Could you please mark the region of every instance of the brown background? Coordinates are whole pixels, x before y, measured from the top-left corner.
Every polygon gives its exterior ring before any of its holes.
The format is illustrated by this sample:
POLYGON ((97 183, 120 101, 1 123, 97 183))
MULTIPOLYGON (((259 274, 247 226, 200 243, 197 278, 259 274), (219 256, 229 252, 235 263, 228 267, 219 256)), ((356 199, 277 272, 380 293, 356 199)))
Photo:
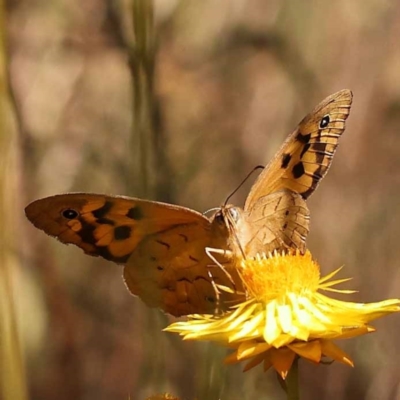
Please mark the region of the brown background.
MULTIPOLYGON (((326 96, 345 87, 354 91, 354 104, 331 170, 309 203, 312 219, 308 245, 326 273, 344 264, 342 275, 355 277, 346 287, 360 291, 350 299, 365 302, 400 296, 400 203, 400 2, 375 0, 300 1, 230 0, 158 0, 150 10, 151 1, 84 0, 10 0, 4 7, 7 12, 3 26, 11 96, 7 113, 1 117, 6 121, 8 147, 4 169, 3 236, 7 236, 8 272, 12 288, 1 296, 11 298, 21 342, 29 399, 143 399, 153 393, 168 391, 188 400, 284 399, 273 372, 263 373, 261 367, 242 375, 241 367, 224 367, 221 362, 226 351, 209 344, 183 343, 177 338, 161 332, 170 318, 130 296, 123 284, 120 267, 83 254, 79 249, 63 246, 32 227, 24 218, 23 207, 36 198, 63 192, 78 191, 133 195, 177 203, 202 211, 221 204, 253 166, 266 163, 302 117, 326 96), (154 26, 149 28, 150 12, 154 13, 154 26)), ((327 367, 300 362, 303 399, 400 399, 399 337, 400 317, 393 316, 376 322, 377 333, 340 343, 355 361, 354 369, 335 363, 327 367)), ((251 182, 233 200, 242 205, 251 182)))

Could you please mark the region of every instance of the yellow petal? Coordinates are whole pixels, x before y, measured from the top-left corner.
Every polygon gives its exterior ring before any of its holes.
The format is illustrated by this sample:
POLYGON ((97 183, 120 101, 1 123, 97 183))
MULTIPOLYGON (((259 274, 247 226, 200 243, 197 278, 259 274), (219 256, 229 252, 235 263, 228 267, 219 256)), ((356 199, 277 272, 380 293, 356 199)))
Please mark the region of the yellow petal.
POLYGON ((294 341, 296 339, 292 336, 287 334, 280 334, 271 344, 276 348, 280 348, 294 341))
POLYGON ((238 359, 240 359, 247 358, 251 356, 255 356, 259 354, 264 353, 269 350, 272 346, 268 344, 263 342, 259 343, 256 342, 254 345, 246 347, 241 349, 241 353, 239 356, 239 348, 238 351, 238 359))
POLYGON ((240 344, 237 350, 237 360, 241 360, 250 356, 254 353, 257 346, 257 342, 253 340, 249 340, 244 342, 240 344))
POLYGON ((291 329, 292 323, 292 316, 291 307, 288 305, 282 305, 277 307, 279 324, 280 324, 281 328, 284 333, 289 333, 291 329))
POLYGON ((322 354, 347 365, 354 367, 354 364, 348 355, 342 350, 332 342, 329 340, 321 340, 321 346, 322 354))
POLYGON ((229 340, 232 342, 239 339, 243 340, 243 338, 254 336, 259 337, 260 335, 260 331, 259 327, 263 322, 264 316, 264 312, 259 312, 258 314, 244 324, 242 330, 238 331, 234 335, 230 336, 229 340))
POLYGON ((337 274, 343 267, 344 266, 340 267, 329 274, 320 279, 319 282, 321 284, 327 281, 337 274))
POLYGON ((226 358, 222 361, 226 364, 234 364, 239 362, 238 358, 237 357, 237 353, 236 351, 225 357, 226 358))
POLYGON ((258 365, 265 360, 265 354, 259 354, 259 355, 253 358, 247 363, 245 365, 243 369, 243 372, 246 372, 252 368, 258 365))
POLYGON ((346 339, 351 338, 365 334, 374 332, 375 330, 376 329, 372 327, 365 325, 367 326, 363 326, 352 329, 346 330, 340 334, 340 339, 346 339))
POLYGON ((264 334, 263 333, 264 338, 267 343, 271 343, 279 336, 281 332, 278 326, 275 316, 276 305, 276 301, 275 300, 268 302, 266 309, 266 314, 264 334))
POLYGON ((284 379, 285 379, 291 367, 295 357, 295 353, 288 348, 278 349, 272 348, 268 353, 269 359, 272 364, 274 368, 280 375, 284 379))
POLYGON ((310 342, 298 342, 287 345, 294 352, 300 356, 308 359, 317 363, 320 361, 322 354, 321 344, 319 340, 315 340, 310 342))
POLYGON ((272 364, 271 360, 269 358, 265 358, 264 360, 264 364, 263 367, 265 373, 268 369, 270 369, 272 365, 272 364))

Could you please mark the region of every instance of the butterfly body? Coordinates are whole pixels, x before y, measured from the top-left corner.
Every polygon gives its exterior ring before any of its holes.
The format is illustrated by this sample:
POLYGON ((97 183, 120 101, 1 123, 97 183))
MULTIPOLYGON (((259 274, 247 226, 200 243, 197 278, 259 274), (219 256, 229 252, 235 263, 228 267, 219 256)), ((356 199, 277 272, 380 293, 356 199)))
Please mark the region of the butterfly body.
POLYGON ((124 279, 130 291, 141 298, 148 306, 161 308, 166 312, 176 316, 198 313, 214 313, 217 308, 223 310, 243 299, 242 285, 237 269, 242 259, 275 250, 298 249, 304 252, 306 236, 309 230, 309 212, 305 201, 315 189, 329 168, 350 109, 353 94, 348 90, 342 90, 326 99, 301 121, 298 127, 289 137, 273 159, 262 172, 251 189, 243 208, 232 206, 223 206, 210 218, 196 211, 180 206, 135 198, 82 193, 63 194, 37 200, 27 206, 25 210, 27 217, 35 226, 64 243, 76 245, 89 255, 99 256, 124 266, 124 279), (215 284, 232 289, 220 293, 220 304, 216 304, 215 284))

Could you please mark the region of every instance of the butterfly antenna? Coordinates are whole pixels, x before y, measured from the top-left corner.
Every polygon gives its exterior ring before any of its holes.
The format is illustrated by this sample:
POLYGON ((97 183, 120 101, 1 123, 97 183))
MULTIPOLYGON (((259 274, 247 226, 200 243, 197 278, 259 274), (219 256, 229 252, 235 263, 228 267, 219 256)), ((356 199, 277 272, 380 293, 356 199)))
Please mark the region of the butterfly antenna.
POLYGON ((229 200, 243 185, 254 172, 255 171, 258 169, 263 169, 266 167, 262 165, 257 165, 259 166, 254 167, 246 176, 238 186, 227 198, 224 204, 224 206, 226 206, 229 200))
POLYGON ((203 211, 203 215, 206 215, 214 211, 216 211, 220 210, 220 207, 216 207, 209 209, 204 212, 203 211))

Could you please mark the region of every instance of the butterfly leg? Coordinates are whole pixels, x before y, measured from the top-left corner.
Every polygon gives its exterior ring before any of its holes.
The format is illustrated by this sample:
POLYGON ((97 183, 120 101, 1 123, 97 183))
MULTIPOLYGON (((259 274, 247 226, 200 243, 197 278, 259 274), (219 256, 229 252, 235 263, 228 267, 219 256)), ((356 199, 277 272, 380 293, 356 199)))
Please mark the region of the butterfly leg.
POLYGON ((220 307, 221 302, 220 299, 220 291, 217 285, 214 280, 214 279, 210 270, 208 268, 207 273, 209 277, 213 288, 215 293, 216 301, 215 314, 220 315, 218 314, 222 314, 220 307))
MULTIPOLYGON (((214 280, 212 279, 213 285, 217 288, 221 288, 225 291, 230 292, 232 293, 236 291, 236 285, 231 275, 223 265, 217 260, 213 254, 218 254, 222 255, 227 258, 233 257, 232 256, 232 252, 228 250, 207 247, 206 246, 205 251, 208 256, 224 273, 232 285, 233 289, 233 290, 225 286, 223 286, 215 284, 214 280)), ((210 273, 212 278, 212 276, 211 272, 209 270, 209 275, 210 273)))
MULTIPOLYGON (((227 256, 230 252, 225 251, 225 250, 206 247, 205 249, 206 253, 211 260, 223 271, 228 278, 230 282, 232 282, 233 288, 235 285, 232 278, 221 263, 214 257, 213 253, 220 254, 227 256)), ((221 289, 225 291, 231 291, 228 287, 216 284, 214 278, 210 269, 208 269, 207 272, 210 278, 216 297, 216 310, 215 310, 217 314, 221 314, 222 309, 221 311, 220 307, 221 303, 220 297, 221 289)))

